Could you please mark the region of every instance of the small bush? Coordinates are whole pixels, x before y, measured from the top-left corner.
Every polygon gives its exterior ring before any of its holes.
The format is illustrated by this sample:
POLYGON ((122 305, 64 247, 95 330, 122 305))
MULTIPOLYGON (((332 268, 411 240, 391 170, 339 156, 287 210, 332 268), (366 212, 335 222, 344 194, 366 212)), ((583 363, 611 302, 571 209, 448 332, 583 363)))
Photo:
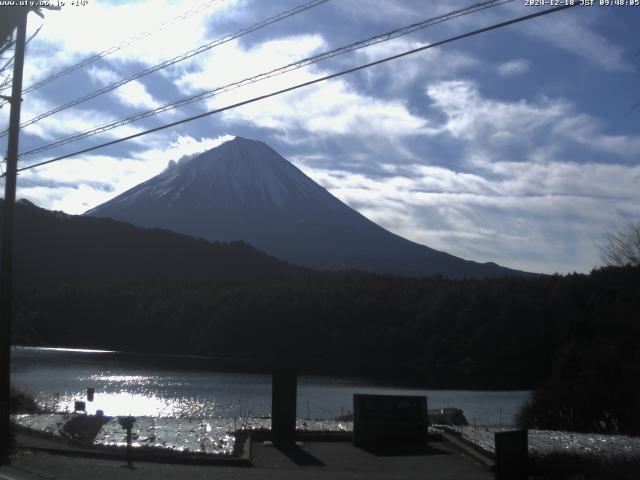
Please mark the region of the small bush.
POLYGON ((43 411, 31 395, 16 389, 15 387, 11 386, 10 393, 10 414, 25 413, 40 413, 43 411))
POLYGON ((630 362, 625 358, 623 349, 595 343, 583 343, 581 344, 570 344, 563 348, 556 359, 552 378, 534 392, 517 416, 517 422, 521 427, 589 433, 600 433, 640 435, 640 413, 637 408, 640 403, 640 386, 637 381, 638 375, 636 362, 630 362))

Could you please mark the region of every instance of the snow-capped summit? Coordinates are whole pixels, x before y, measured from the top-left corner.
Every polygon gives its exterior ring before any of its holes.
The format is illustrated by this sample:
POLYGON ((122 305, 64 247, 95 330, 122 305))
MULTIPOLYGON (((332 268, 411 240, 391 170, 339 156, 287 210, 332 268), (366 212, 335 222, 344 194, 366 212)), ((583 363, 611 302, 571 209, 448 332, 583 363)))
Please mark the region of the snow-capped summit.
POLYGON ((213 241, 242 240, 274 256, 293 263, 321 269, 355 269, 411 275, 429 275, 438 274, 448 277, 464 277, 493 276, 516 272, 491 263, 481 264, 461 259, 409 241, 383 229, 337 199, 263 142, 237 137, 197 156, 172 163, 160 174, 86 213, 93 216, 110 217, 144 227, 158 227, 213 241))

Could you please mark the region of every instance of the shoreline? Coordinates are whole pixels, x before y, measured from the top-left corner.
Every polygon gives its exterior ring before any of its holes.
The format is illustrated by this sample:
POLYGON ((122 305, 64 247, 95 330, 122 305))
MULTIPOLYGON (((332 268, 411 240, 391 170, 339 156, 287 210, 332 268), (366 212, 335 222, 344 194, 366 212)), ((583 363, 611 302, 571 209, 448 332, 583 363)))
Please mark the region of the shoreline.
MULTIPOLYGON (((113 358, 117 362, 135 362, 137 366, 162 368, 168 366, 177 370, 208 371, 206 372, 266 375, 271 375, 271 369, 255 366, 259 363, 254 359, 239 357, 222 357, 202 355, 192 355, 176 353, 138 352, 119 350, 107 350, 90 347, 84 348, 76 346, 55 346, 11 345, 11 352, 66 354, 82 356, 89 355, 95 355, 113 358)), ((416 389, 446 392, 471 392, 480 391, 489 392, 530 393, 537 387, 523 388, 479 387, 430 385, 415 379, 400 377, 377 376, 368 374, 359 375, 351 373, 308 372, 300 372, 297 377, 311 379, 337 379, 347 381, 355 385, 364 384, 383 388, 416 389)))
MULTIPOLYGON (((270 432, 271 419, 263 417, 246 417, 237 422, 230 418, 215 418, 209 417, 197 418, 157 417, 137 417, 133 427, 132 450, 138 450, 192 454, 220 455, 225 457, 234 456, 238 448, 238 440, 256 432, 270 432)), ((94 449, 126 448, 125 432, 119 424, 117 417, 88 415, 80 413, 43 413, 39 414, 12 414, 12 424, 21 430, 46 439, 54 439, 70 443, 76 446, 94 449), (102 423, 98 429, 91 429, 98 417, 102 423)), ((316 433, 325 437, 335 435, 352 435, 352 422, 333 420, 310 420, 298 419, 297 428, 301 434, 316 433)))
MULTIPOLYGON (((640 437, 628 437, 617 435, 581 434, 553 431, 529 430, 529 463, 530 473, 548 479, 556 475, 571 475, 583 472, 602 472, 604 476, 597 478, 635 478, 624 476, 640 468, 640 437)), ((38 432, 24 427, 13 426, 17 434, 16 449, 48 453, 56 455, 108 459, 132 462, 136 461, 181 464, 252 467, 251 445, 264 447, 270 438, 270 430, 247 430, 234 432, 234 451, 230 454, 219 454, 148 447, 134 447, 128 452, 126 447, 98 445, 87 446, 44 432, 38 432)), ((492 437, 494 432, 506 429, 495 426, 446 427, 441 425, 435 425, 429 428, 429 442, 444 442, 467 456, 475 457, 468 449, 479 451, 475 462, 483 464, 486 469, 492 469, 494 452, 482 442, 492 437), (484 438, 473 441, 474 430, 484 438)), ((322 443, 351 443, 352 432, 320 432, 310 431, 297 431, 296 438, 305 444, 322 443)))

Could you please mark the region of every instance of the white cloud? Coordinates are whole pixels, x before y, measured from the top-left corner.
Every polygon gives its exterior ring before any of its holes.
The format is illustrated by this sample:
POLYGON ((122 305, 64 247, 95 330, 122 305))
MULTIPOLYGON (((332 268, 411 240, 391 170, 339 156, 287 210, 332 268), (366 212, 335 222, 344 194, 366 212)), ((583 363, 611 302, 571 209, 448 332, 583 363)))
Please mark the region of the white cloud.
MULTIPOLYGON (((88 92, 79 73, 85 71, 96 83, 104 85, 115 81, 139 68, 136 64, 154 65, 171 57, 185 52, 210 40, 210 20, 215 17, 216 21, 237 16, 234 10, 241 1, 237 0, 214 1, 197 5, 199 12, 182 20, 177 18, 195 7, 188 2, 177 2, 170 0, 143 0, 135 2, 125 2, 114 4, 110 2, 91 2, 83 7, 64 6, 60 11, 46 11, 44 23, 37 20, 33 14, 29 18, 29 35, 42 23, 44 27, 28 46, 24 72, 24 83, 25 87, 105 50, 115 50, 103 60, 84 69, 50 82, 41 89, 56 97, 55 103, 59 104, 88 92), (70 94, 74 96, 62 100, 61 96, 70 94)), ((116 95, 129 104, 148 107, 156 103, 149 92, 144 92, 140 85, 127 85, 116 91, 116 95)))
POLYGON ((18 181, 18 197, 28 199, 34 203, 52 209, 58 209, 70 213, 79 214, 125 191, 163 171, 171 160, 177 161, 185 157, 201 153, 233 138, 228 135, 218 137, 196 139, 189 136, 177 136, 167 145, 164 141, 144 151, 137 153, 130 158, 119 158, 103 155, 87 155, 58 162, 27 171, 22 175, 30 180, 30 185, 37 184, 40 179, 44 186, 31 186, 22 189, 18 181), (110 186, 114 189, 110 191, 94 186, 97 181, 110 186), (55 186, 55 182, 76 184, 76 188, 65 186, 55 186))
POLYGON ((513 60, 499 64, 497 68, 498 73, 503 76, 518 75, 523 74, 528 72, 530 68, 530 61, 523 59, 517 59, 513 60))
POLYGON ((554 127, 555 131, 578 143, 590 146, 617 155, 634 159, 640 154, 640 136, 622 135, 614 135, 603 133, 601 123, 596 119, 588 115, 575 112, 569 111, 558 122, 554 127))
POLYGON ((483 98, 474 82, 461 80, 432 83, 427 88, 426 93, 433 103, 434 107, 444 113, 447 118, 446 122, 433 130, 434 134, 448 133, 454 137, 468 140, 481 138, 490 143, 503 144, 528 138, 536 130, 548 125, 567 114, 568 108, 566 102, 543 100, 538 106, 525 101, 515 102, 504 102, 483 98))
POLYGON ((231 14, 237 2, 230 0, 222 2, 211 2, 210 6, 199 13, 191 16, 182 21, 166 22, 187 12, 193 5, 183 2, 175 2, 168 0, 145 0, 136 2, 126 2, 114 4, 110 2, 90 2, 87 6, 79 8, 67 6, 58 11, 47 11, 44 27, 34 42, 50 44, 48 51, 59 52, 71 60, 79 55, 85 56, 91 52, 96 53, 117 46, 122 46, 108 57, 123 61, 134 61, 152 64, 159 62, 174 54, 189 50, 205 41, 207 24, 214 15, 218 18, 231 14))
MULTIPOLYGON (((403 101, 384 100, 359 93, 344 80, 338 79, 321 83, 321 87, 308 87, 232 110, 222 116, 229 122, 244 122, 258 126, 276 129, 285 134, 290 131, 302 131, 316 135, 350 134, 355 135, 379 135, 382 131, 386 135, 399 137, 418 134, 424 128, 425 120, 411 113, 403 101)), ((258 72, 283 65, 312 54, 325 45, 320 36, 300 36, 264 43, 253 49, 243 50, 236 44, 229 44, 226 48, 212 54, 210 65, 201 72, 184 76, 178 84, 193 90, 211 86, 213 77, 218 81, 214 85, 224 84, 227 79, 224 73, 219 74, 219 65, 229 64, 238 65, 242 73, 248 75, 249 70, 258 72)), ((218 108, 260 95, 321 77, 323 73, 312 67, 306 67, 213 97, 208 102, 209 108, 218 108)))
POLYGON ((149 109, 157 108, 160 104, 148 91, 143 83, 137 80, 133 80, 115 90, 115 94, 119 101, 124 104, 133 107, 137 107, 149 109))
POLYGON ((100 68, 94 65, 93 65, 87 69, 87 73, 94 81, 102 86, 105 86, 112 83, 117 81, 120 77, 118 75, 114 70, 105 68, 100 68))
MULTIPOLYGON (((145 86, 140 80, 132 80, 114 90, 113 95, 123 104, 132 107, 136 107, 150 109, 158 107, 161 103, 154 99, 145 86)), ((113 70, 92 66, 87 71, 91 78, 102 86, 109 85, 118 81, 122 78, 113 70)))
MULTIPOLYGON (((480 61, 475 57, 463 51, 451 49, 433 48, 421 52, 408 57, 394 60, 363 71, 362 73, 372 83, 377 82, 383 85, 384 89, 397 96, 404 95, 409 87, 418 81, 430 81, 436 79, 451 78, 480 65, 480 61)), ((363 49, 357 50, 355 57, 358 63, 370 62, 395 55, 421 47, 427 43, 401 38, 397 38, 390 42, 379 43, 363 49)))
POLYGON ((455 138, 473 142, 473 148, 490 148, 493 155, 500 155, 499 148, 511 145, 520 145, 529 146, 532 157, 539 148, 548 152, 548 146, 552 145, 559 149, 566 147, 571 142, 598 149, 611 154, 632 158, 640 154, 640 136, 622 135, 611 135, 602 132, 602 127, 597 119, 577 111, 571 103, 561 98, 542 98, 536 102, 523 100, 515 102, 486 98, 482 96, 475 82, 463 80, 437 82, 428 86, 426 92, 434 107, 446 116, 446 121, 438 126, 430 126, 429 133, 433 135, 448 134, 455 138))
MULTIPOLYGON (((470 4, 461 0, 443 0, 436 2, 427 2, 412 0, 407 1, 393 0, 367 0, 365 9, 361 0, 343 0, 336 3, 335 7, 350 17, 349 21, 353 23, 384 24, 392 23, 397 26, 414 23, 419 19, 427 19, 449 13, 454 10, 462 7, 466 7, 470 4)), ((474 15, 456 20, 466 24, 475 20, 474 15)))
MULTIPOLYGON (((640 216, 640 166, 551 162, 546 165, 531 163, 504 163, 492 164, 491 175, 463 173, 440 167, 414 165, 409 168, 410 173, 381 179, 369 178, 364 175, 340 170, 317 170, 305 164, 300 165, 303 170, 339 198, 355 208, 372 220, 399 235, 461 257, 482 261, 493 261, 516 268, 534 271, 557 272, 586 271, 598 265, 598 245, 604 233, 631 216, 640 216)), ((397 169, 392 165, 388 170, 392 172, 397 169)))
POLYGON ((567 12, 563 12, 557 15, 550 15, 543 21, 525 22, 522 31, 546 42, 553 46, 575 55, 603 69, 612 71, 628 69, 631 67, 624 63, 624 49, 609 40, 605 37, 588 28, 589 18, 581 8, 576 8, 567 12))
POLYGON ((218 87, 280 67, 307 57, 326 49, 327 45, 322 36, 313 34, 281 38, 268 41, 259 44, 249 50, 244 50, 237 40, 231 41, 203 55, 197 71, 185 74, 176 81, 177 86, 189 92, 193 92, 218 87))
MULTIPOLYGON (((77 132, 86 130, 90 127, 114 121, 116 118, 108 112, 101 110, 82 108, 76 108, 62 111, 25 127, 24 132, 40 137, 43 141, 48 142, 77 132)), ((43 111, 48 111, 54 106, 36 94, 31 94, 24 100, 22 111, 22 118, 27 121, 43 111)), ((102 134, 110 138, 133 134, 142 130, 138 127, 126 125, 102 134)), ((29 146, 22 142, 20 150, 26 150, 29 146)))
POLYGON ((62 186, 57 186, 53 188, 49 186, 36 186, 20 188, 18 192, 19 198, 23 198, 27 199, 36 205, 53 210, 60 210, 70 213, 80 214, 89 209, 94 205, 102 203, 109 199, 112 194, 99 189, 94 188, 88 184, 80 183, 76 187, 62 186))
MULTIPOLYGON (((603 18, 595 8, 575 8, 567 11, 524 23, 515 31, 526 36, 533 37, 535 42, 543 42, 549 47, 562 50, 576 56, 600 68, 611 71, 622 70, 631 68, 624 62, 624 48, 597 32, 592 26, 595 22, 595 18, 603 18)), ((362 8, 358 0, 348 0, 340 3, 339 7, 352 17, 352 21, 359 22, 391 24, 395 27, 416 22, 416 19, 425 19, 448 13, 456 9, 469 6, 463 2, 455 0, 436 2, 427 2, 388 0, 371 0, 367 2, 367 8, 362 8)), ((451 33, 458 33, 486 26, 501 21, 532 13, 532 8, 524 6, 524 2, 515 2, 470 15, 465 15, 443 25, 451 33)), ((615 13, 626 15, 621 11, 615 13)))
MULTIPOLYGON (((314 87, 265 100, 257 104, 241 107, 225 116, 231 121, 241 121, 284 131, 301 130, 309 134, 320 135, 344 135, 361 136, 384 135, 392 137, 400 137, 419 134, 423 129, 426 123, 424 119, 412 114, 402 101, 386 101, 360 94, 343 81, 337 80, 324 83, 320 88, 314 87)), ((309 80, 315 76, 308 75, 309 80)))

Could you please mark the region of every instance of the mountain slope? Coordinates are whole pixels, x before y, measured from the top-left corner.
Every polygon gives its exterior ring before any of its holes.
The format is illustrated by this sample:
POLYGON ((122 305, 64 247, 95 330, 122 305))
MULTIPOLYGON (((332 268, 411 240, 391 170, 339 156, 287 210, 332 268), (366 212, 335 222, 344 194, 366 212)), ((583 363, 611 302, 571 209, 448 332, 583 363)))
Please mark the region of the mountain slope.
MULTIPOLYGON (((212 243, 172 232, 155 229, 145 229, 115 220, 71 215, 41 209, 23 200, 16 204, 14 273, 17 287, 31 287, 73 285, 83 286, 108 285, 142 282, 187 281, 202 281, 218 279, 272 279, 299 274, 303 269, 289 265, 265 254, 244 243, 212 243)), ((0 199, 0 222, 2 217, 4 199, 0 199)))
POLYGON ((486 277, 523 273, 490 263, 482 264, 464 260, 407 240, 383 229, 337 199, 264 143, 238 137, 189 160, 171 165, 162 173, 86 213, 90 216, 109 217, 145 227, 159 227, 213 241, 242 240, 269 254, 293 263, 319 269, 353 269, 415 276, 440 275, 453 278, 468 277, 486 277))

